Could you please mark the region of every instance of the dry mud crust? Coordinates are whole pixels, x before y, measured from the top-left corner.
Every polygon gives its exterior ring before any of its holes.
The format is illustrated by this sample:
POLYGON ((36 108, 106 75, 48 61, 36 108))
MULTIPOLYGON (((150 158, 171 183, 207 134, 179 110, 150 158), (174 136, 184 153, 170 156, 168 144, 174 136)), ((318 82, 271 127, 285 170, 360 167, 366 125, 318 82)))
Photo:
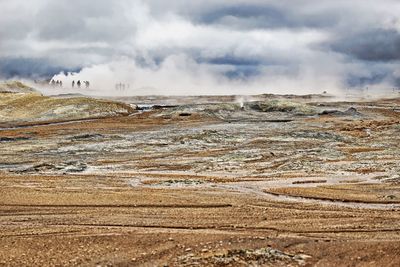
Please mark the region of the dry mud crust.
POLYGON ((370 203, 377 204, 383 204, 400 203, 400 185, 382 184, 343 184, 341 185, 336 185, 312 187, 306 188, 307 187, 299 188, 294 187, 290 188, 280 188, 266 189, 265 192, 282 196, 299 197, 320 200, 327 200, 345 202, 370 203))
POLYGON ((351 265, 374 266, 400 266, 400 214, 397 207, 398 187, 400 130, 396 113, 387 109, 398 104, 395 100, 367 103, 333 103, 330 108, 344 111, 353 106, 364 116, 299 116, 291 112, 243 110, 210 110, 209 105, 187 105, 183 108, 168 108, 118 117, 44 125, 34 125, 0 131, 0 211, 0 265, 11 266, 153 266, 195 264, 225 266, 268 265, 345 266, 351 265), (359 201, 367 205, 344 205, 339 201, 325 201, 337 197, 345 201, 359 201), (294 199, 280 198, 265 192, 293 194, 294 199), (213 112, 228 116, 232 121, 219 118, 213 112), (191 116, 178 116, 187 110, 191 116), (385 201, 374 205, 373 201, 385 201), (80 172, 67 172, 72 169, 80 172))
POLYGON ((1 184, 0 224, 2 229, 0 237, 0 260, 6 265, 42 265, 46 266, 59 265, 89 266, 96 265, 129 265, 148 266, 161 265, 182 266, 183 260, 187 263, 200 261, 212 265, 222 259, 233 266, 244 266, 255 261, 266 265, 289 264, 296 266, 300 264, 297 260, 304 260, 305 264, 346 264, 354 259, 361 263, 373 262, 380 264, 398 263, 397 251, 400 245, 400 216, 398 211, 366 210, 294 203, 275 202, 254 196, 207 189, 180 189, 128 188, 118 177, 78 176, 64 175, 60 176, 2 175, 1 184), (258 251, 266 248, 276 250, 286 256, 282 259, 262 254, 254 258, 251 253, 247 256, 238 251, 258 251), (98 184, 99 180, 103 181, 103 187, 98 184), (237 261, 231 261, 236 255, 237 261))

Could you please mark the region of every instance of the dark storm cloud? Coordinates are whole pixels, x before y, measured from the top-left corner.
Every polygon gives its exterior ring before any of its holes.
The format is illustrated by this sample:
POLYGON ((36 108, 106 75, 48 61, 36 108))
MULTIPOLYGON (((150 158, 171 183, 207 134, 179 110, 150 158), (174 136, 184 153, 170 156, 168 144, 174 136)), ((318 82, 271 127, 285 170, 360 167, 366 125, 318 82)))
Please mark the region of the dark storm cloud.
POLYGON ((209 24, 218 23, 225 18, 233 17, 239 19, 249 19, 264 27, 271 27, 288 26, 293 24, 288 18, 286 14, 274 7, 265 6, 249 5, 238 5, 236 6, 229 6, 221 8, 216 10, 212 10, 202 15, 198 18, 199 22, 209 24))
POLYGON ((81 70, 79 69, 67 69, 63 66, 58 66, 49 62, 45 59, 29 58, 0 58, 0 78, 6 79, 15 78, 47 79, 50 78, 56 73, 64 71, 68 71, 73 72, 81 70))
POLYGON ((204 59, 199 59, 199 62, 206 62, 210 64, 223 65, 244 66, 253 66, 255 67, 263 64, 264 62, 258 59, 250 58, 241 58, 230 55, 225 55, 227 56, 219 57, 215 57, 211 59, 208 60, 204 59))
POLYGON ((381 83, 384 79, 388 77, 389 74, 387 73, 372 73, 368 76, 360 76, 348 74, 347 84, 351 87, 356 87, 358 86, 363 87, 369 85, 373 85, 381 83))
POLYGON ((400 77, 394 79, 394 83, 395 87, 400 88, 400 77))
POLYGON ((361 60, 370 61, 391 61, 400 60, 400 34, 398 31, 391 29, 390 30, 384 29, 375 29, 365 32, 357 33, 353 35, 346 36, 346 38, 340 39, 333 44, 332 48, 336 51, 349 55, 361 60))
POLYGON ((261 74, 260 70, 256 67, 251 65, 241 65, 239 66, 235 66, 233 70, 227 71, 223 74, 228 78, 234 80, 239 80, 246 81, 254 77, 261 75, 261 74))
POLYGON ((173 0, 169 1, 159 0, 69 0, 30 0, 0 0, 0 77, 21 76, 33 77, 50 75, 61 70, 82 69, 83 73, 110 70, 118 77, 118 72, 125 73, 125 79, 135 76, 135 82, 142 83, 157 80, 162 84, 184 80, 186 84, 195 83, 202 87, 219 86, 221 82, 224 88, 232 87, 229 81, 244 81, 243 88, 258 88, 268 84, 277 88, 288 88, 295 86, 319 88, 327 83, 336 88, 351 86, 380 85, 388 86, 398 84, 400 52, 400 2, 393 0, 322 1, 318 0, 207 0, 199 1, 173 0), (182 78, 168 80, 175 75, 182 78), (121 66, 132 71, 126 73, 121 66), (133 75, 132 70, 142 75, 133 75))
POLYGON ((232 5, 208 11, 203 14, 199 14, 197 18, 194 18, 200 23, 222 25, 229 27, 235 27, 240 29, 263 28, 271 29, 278 28, 322 28, 333 27, 337 22, 338 18, 331 14, 314 14, 307 16, 302 16, 297 14, 296 10, 284 7, 279 7, 268 4, 254 4, 252 5, 246 4, 240 5, 232 5))

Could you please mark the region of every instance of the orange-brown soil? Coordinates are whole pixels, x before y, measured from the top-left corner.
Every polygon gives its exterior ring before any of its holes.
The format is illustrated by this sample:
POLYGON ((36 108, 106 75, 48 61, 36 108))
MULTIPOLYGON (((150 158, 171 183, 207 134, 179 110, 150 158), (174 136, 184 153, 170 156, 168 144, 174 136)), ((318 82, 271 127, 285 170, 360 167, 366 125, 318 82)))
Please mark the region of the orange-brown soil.
MULTIPOLYGON (((0 266, 284 266, 400 266, 400 260, 400 130, 397 113, 386 110, 388 106, 398 107, 398 100, 376 101, 374 108, 364 108, 364 103, 353 103, 362 116, 301 116, 279 112, 230 111, 226 114, 194 109, 189 111, 169 108, 117 117, 38 125, 34 121, 25 127, 0 129, 0 266), (270 122, 283 116, 291 117, 288 121, 270 122)), ((337 109, 347 110, 347 103, 337 103, 337 109)))

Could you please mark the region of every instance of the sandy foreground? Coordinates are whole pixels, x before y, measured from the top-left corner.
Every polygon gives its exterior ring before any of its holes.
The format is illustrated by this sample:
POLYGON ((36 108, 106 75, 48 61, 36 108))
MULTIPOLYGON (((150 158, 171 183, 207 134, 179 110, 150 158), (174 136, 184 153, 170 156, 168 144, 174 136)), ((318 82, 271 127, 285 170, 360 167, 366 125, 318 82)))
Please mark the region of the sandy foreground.
MULTIPOLYGON (((254 102, 235 103, 228 98, 213 98, 213 103, 193 103, 193 99, 183 104, 182 99, 166 106, 151 107, 161 99, 154 99, 138 110, 125 108, 126 114, 85 118, 81 120, 54 119, 49 122, 30 120, 2 120, 0 137, 0 266, 379 266, 400 266, 400 99, 345 102, 330 102, 326 99, 282 97, 277 100, 265 95, 254 102)), ((128 104, 139 104, 137 99, 130 99, 128 104)))

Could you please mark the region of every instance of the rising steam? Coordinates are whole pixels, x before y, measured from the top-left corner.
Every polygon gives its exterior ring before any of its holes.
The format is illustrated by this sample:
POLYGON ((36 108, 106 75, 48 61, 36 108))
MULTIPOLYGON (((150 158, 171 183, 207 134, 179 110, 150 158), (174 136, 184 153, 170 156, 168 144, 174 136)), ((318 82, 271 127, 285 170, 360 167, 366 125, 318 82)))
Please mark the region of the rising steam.
POLYGON ((268 70, 253 77, 248 78, 234 77, 227 78, 225 73, 231 70, 231 66, 223 66, 217 67, 198 63, 184 55, 169 56, 160 66, 141 66, 132 60, 126 59, 84 68, 78 73, 62 73, 55 75, 52 79, 62 81, 64 85, 63 92, 78 92, 91 95, 107 95, 111 96, 120 95, 232 95, 236 94, 245 95, 250 95, 267 93, 282 94, 300 94, 321 93, 325 91, 335 94, 340 92, 341 84, 335 77, 319 77, 313 78, 305 73, 292 76, 278 75, 269 73, 268 70), (79 89, 71 87, 72 81, 79 81, 90 81, 91 87, 87 90, 83 88, 79 89), (124 89, 117 88, 118 84, 125 84, 124 89))

